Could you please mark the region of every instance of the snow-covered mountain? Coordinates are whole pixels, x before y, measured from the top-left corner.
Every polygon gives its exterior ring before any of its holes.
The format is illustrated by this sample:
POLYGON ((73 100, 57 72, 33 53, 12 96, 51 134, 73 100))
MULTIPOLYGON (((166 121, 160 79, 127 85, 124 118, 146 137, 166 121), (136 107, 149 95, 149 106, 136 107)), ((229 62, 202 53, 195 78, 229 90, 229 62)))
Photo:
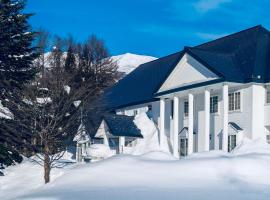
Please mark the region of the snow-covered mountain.
MULTIPOLYGON (((113 56, 111 57, 113 61, 117 62, 118 66, 118 71, 125 74, 128 74, 140 65, 144 63, 149 62, 158 58, 150 56, 134 54, 130 53, 125 53, 125 54, 113 56)), ((45 66, 48 70, 49 69, 51 68, 49 60, 49 58, 51 54, 51 52, 48 52, 44 54, 45 62, 45 66)), ((64 52, 63 55, 63 61, 66 57, 66 52, 64 52)))
POLYGON ((156 58, 151 56, 141 55, 134 54, 130 53, 125 53, 125 54, 114 56, 112 56, 112 59, 117 62, 119 68, 118 69, 119 72, 123 72, 127 74, 134 70, 136 68, 140 65, 144 63, 149 62, 153 60, 158 59, 156 58))

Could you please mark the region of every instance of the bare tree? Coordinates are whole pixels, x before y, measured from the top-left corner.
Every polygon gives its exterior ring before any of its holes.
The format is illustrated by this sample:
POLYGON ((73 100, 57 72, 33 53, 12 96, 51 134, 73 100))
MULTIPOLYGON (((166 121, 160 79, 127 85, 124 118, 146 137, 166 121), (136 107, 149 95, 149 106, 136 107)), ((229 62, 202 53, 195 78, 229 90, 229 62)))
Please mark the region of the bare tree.
POLYGON ((33 134, 32 147, 37 156, 40 160, 40 164, 44 165, 44 179, 47 184, 50 180, 50 172, 53 167, 56 167, 57 161, 61 158, 70 138, 72 136, 69 131, 73 121, 77 119, 76 113, 78 109, 77 105, 73 103, 78 100, 76 96, 81 91, 75 91, 71 93, 65 84, 65 82, 60 81, 52 76, 46 81, 50 81, 45 85, 40 85, 40 83, 29 85, 25 93, 25 101, 28 102, 29 106, 26 112, 31 115, 32 125, 31 129, 33 134))
POLYGON ((44 179, 47 184, 50 180, 50 173, 52 168, 57 166, 59 160, 63 155, 63 153, 74 137, 75 131, 79 124, 80 107, 84 104, 90 109, 95 106, 91 103, 100 96, 104 90, 116 81, 115 76, 117 65, 108 57, 108 53, 103 43, 99 40, 93 37, 83 46, 83 52, 75 51, 69 53, 73 53, 77 63, 72 74, 66 73, 65 68, 66 59, 64 55, 63 39, 56 37, 48 62, 51 68, 47 76, 39 76, 35 82, 28 85, 24 93, 25 97, 25 101, 28 105, 25 111, 26 116, 32 116, 25 121, 31 121, 31 129, 33 138, 31 147, 33 151, 39 159, 39 163, 44 166, 44 179))

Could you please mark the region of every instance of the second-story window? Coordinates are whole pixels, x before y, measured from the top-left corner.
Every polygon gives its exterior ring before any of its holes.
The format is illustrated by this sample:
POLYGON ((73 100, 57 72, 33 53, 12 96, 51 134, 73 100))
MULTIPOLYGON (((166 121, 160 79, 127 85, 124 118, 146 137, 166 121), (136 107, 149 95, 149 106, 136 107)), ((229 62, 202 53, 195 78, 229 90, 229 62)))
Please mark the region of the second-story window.
POLYGON ((188 101, 185 101, 184 104, 184 116, 187 117, 188 117, 189 113, 189 105, 188 101))
POLYGON ((218 111, 218 96, 212 96, 214 97, 210 97, 210 113, 217 113, 218 111))
POLYGON ((239 92, 233 92, 235 93, 230 93, 229 96, 229 111, 236 111, 241 109, 241 93, 239 92))

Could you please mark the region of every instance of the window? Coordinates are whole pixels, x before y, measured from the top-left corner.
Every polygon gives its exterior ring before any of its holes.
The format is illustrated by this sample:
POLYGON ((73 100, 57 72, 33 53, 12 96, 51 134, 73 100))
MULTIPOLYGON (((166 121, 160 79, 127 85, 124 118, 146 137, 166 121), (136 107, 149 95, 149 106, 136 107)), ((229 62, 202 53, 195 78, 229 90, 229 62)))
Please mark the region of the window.
POLYGON ((229 111, 233 111, 240 110, 241 108, 241 96, 240 92, 236 92, 234 93, 230 93, 229 96, 229 111))
POLYGON ((148 111, 152 111, 152 105, 148 105, 148 111))
POLYGON ((210 113, 217 113, 218 111, 218 96, 212 96, 214 97, 210 97, 210 113))
POLYGON ((270 89, 267 89, 266 96, 266 103, 269 104, 270 104, 270 89))
POLYGON ((236 135, 229 135, 228 138, 228 152, 231 152, 236 146, 236 135))
POLYGON ((269 145, 270 143, 270 135, 266 135, 266 140, 269 145))
POLYGON ((188 101, 185 101, 184 104, 184 116, 187 117, 188 117, 189 111, 189 105, 188 101))
POLYGON ((188 139, 180 139, 180 156, 187 156, 188 152, 188 139))
POLYGON ((134 115, 135 117, 138 113, 138 111, 136 110, 134 110, 134 115))

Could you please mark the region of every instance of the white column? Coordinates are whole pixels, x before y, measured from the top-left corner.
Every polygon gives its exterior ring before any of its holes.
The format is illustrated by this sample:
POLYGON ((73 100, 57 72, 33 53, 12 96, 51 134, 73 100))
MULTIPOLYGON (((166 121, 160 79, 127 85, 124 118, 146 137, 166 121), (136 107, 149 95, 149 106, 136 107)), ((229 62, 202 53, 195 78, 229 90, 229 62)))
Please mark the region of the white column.
POLYGON ((204 119, 205 117, 204 135, 203 140, 204 138, 204 146, 203 150, 205 151, 209 151, 209 147, 210 127, 210 92, 207 90, 205 90, 204 95, 204 102, 205 114, 204 119))
POLYGON ((222 119, 223 119, 223 123, 222 140, 222 150, 224 151, 228 151, 228 86, 229 85, 225 84, 224 83, 222 91, 223 97, 223 114, 222 112, 223 116, 222 119))
POLYGON ((193 116, 194 99, 194 98, 193 94, 189 94, 188 97, 189 106, 188 110, 189 110, 188 116, 189 114, 188 123, 188 155, 192 154, 193 152, 193 131, 194 133, 193 126, 194 121, 193 116))
POLYGON ((164 139, 165 141, 165 99, 160 99, 160 133, 159 137, 160 147, 162 148, 164 143, 165 143, 164 139))
POLYGON ((121 136, 119 138, 119 153, 124 153, 125 141, 125 137, 121 136))
POLYGON ((173 114, 174 112, 173 125, 174 127, 173 132, 174 130, 173 135, 173 153, 174 157, 178 158, 179 156, 179 152, 178 148, 179 144, 178 145, 179 137, 178 139, 179 129, 179 97, 175 96, 174 99, 173 104, 174 102, 174 109, 173 114))

